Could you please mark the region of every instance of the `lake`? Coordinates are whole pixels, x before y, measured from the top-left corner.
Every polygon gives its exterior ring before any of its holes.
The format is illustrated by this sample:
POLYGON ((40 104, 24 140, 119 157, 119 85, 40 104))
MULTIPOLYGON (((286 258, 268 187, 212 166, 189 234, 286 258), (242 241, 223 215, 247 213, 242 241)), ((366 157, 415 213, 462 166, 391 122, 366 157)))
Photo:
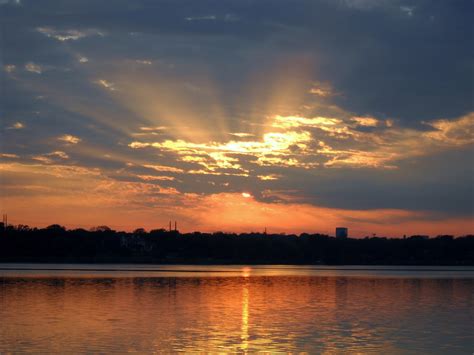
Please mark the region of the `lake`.
POLYGON ((472 354, 474 350, 473 319, 474 267, 461 267, 265 266, 136 265, 0 264, 0 352, 82 353, 137 352, 256 352, 361 353, 472 354))

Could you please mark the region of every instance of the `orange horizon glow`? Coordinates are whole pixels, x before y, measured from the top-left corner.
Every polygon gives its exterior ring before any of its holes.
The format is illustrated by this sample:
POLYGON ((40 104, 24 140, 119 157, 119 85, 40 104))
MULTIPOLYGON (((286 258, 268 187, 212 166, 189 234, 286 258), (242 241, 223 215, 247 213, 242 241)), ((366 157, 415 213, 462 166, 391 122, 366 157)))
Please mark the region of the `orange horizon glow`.
POLYGON ((77 200, 75 206, 65 204, 58 198, 49 198, 34 201, 34 203, 48 208, 36 209, 31 206, 32 199, 15 199, 14 203, 9 204, 9 215, 9 223, 16 225, 25 224, 34 227, 45 227, 51 224, 60 224, 70 229, 79 228, 87 229, 100 225, 106 225, 116 230, 131 231, 140 227, 150 230, 162 228, 166 229, 170 220, 178 222, 178 229, 183 233, 198 231, 203 232, 215 232, 219 231, 233 233, 262 232, 266 229, 268 234, 284 234, 317 233, 333 235, 335 228, 339 226, 349 227, 349 237, 381 236, 392 237, 400 237, 420 234, 433 236, 445 234, 450 234, 458 236, 472 234, 472 220, 468 218, 451 218, 431 220, 428 213, 391 209, 369 210, 348 210, 319 207, 302 203, 268 203, 256 200, 251 194, 237 193, 221 193, 203 196, 194 194, 184 195, 175 195, 179 204, 162 214, 152 208, 132 208, 108 205, 119 201, 95 201, 86 206, 80 204, 89 202, 77 200))

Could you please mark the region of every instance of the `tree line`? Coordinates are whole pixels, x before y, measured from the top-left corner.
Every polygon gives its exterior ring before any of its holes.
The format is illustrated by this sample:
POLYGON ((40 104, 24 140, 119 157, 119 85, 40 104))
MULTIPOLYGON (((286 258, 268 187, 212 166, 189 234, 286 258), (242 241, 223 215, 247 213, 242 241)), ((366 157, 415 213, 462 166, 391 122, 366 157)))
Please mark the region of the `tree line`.
POLYGON ((159 229, 148 231, 140 227, 132 232, 115 231, 106 226, 99 226, 89 230, 81 229, 67 229, 57 224, 42 228, 31 228, 25 225, 9 226, 0 225, 0 262, 32 262, 157 263, 246 264, 303 264, 352 265, 474 265, 474 235, 457 236, 443 235, 432 238, 422 235, 415 235, 404 238, 373 237, 338 239, 328 235, 303 233, 299 235, 291 235, 256 233, 182 233, 172 230, 159 229))

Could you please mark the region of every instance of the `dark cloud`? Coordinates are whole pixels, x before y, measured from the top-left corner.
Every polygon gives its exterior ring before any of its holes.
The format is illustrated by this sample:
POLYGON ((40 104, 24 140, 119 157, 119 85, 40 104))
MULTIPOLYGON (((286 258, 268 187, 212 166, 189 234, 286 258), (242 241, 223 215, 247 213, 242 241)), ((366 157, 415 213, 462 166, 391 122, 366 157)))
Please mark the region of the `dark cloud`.
POLYGON ((472 162, 473 148, 449 152, 421 159, 412 159, 401 164, 400 168, 393 170, 361 169, 321 169, 314 173, 290 172, 287 180, 272 182, 272 188, 278 191, 289 191, 297 185, 298 189, 288 193, 290 197, 317 205, 321 205, 343 209, 402 209, 409 208, 415 210, 469 216, 474 215, 474 168, 472 162))
POLYGON ((250 66, 259 66, 251 60, 262 60, 272 63, 272 57, 304 52, 313 58, 315 65, 314 71, 315 79, 331 81, 336 89, 345 94, 336 98, 337 103, 359 114, 383 115, 403 120, 407 124, 415 124, 421 120, 459 116, 471 110, 473 89, 471 64, 473 33, 470 18, 473 8, 472 1, 441 2, 429 1, 332 1, 297 1, 290 4, 286 1, 185 1, 177 3, 173 1, 159 1, 115 2, 112 7, 109 2, 67 1, 24 1, 21 6, 8 6, 4 12, 4 37, 2 44, 5 54, 5 62, 21 62, 32 61, 52 65, 65 61, 66 52, 62 45, 34 30, 45 26, 60 30, 88 31, 98 29, 108 34, 106 39, 85 37, 72 44, 100 56, 118 56, 127 54, 163 55, 175 61, 200 60, 213 65, 219 76, 228 73, 228 60, 235 66, 235 73, 226 75, 236 80, 241 72, 251 70, 250 66), (130 38, 130 33, 156 34, 161 37, 130 38), (242 58, 242 52, 248 52, 249 62, 242 58))

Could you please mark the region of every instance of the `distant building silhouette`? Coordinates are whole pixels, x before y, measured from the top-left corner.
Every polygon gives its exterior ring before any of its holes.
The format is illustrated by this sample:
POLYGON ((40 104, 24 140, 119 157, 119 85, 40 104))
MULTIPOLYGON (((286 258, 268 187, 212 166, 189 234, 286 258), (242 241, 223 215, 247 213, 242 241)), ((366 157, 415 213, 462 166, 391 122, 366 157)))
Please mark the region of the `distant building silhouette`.
POLYGON ((348 228, 344 227, 337 227, 335 232, 336 238, 341 239, 346 239, 348 236, 348 228))

